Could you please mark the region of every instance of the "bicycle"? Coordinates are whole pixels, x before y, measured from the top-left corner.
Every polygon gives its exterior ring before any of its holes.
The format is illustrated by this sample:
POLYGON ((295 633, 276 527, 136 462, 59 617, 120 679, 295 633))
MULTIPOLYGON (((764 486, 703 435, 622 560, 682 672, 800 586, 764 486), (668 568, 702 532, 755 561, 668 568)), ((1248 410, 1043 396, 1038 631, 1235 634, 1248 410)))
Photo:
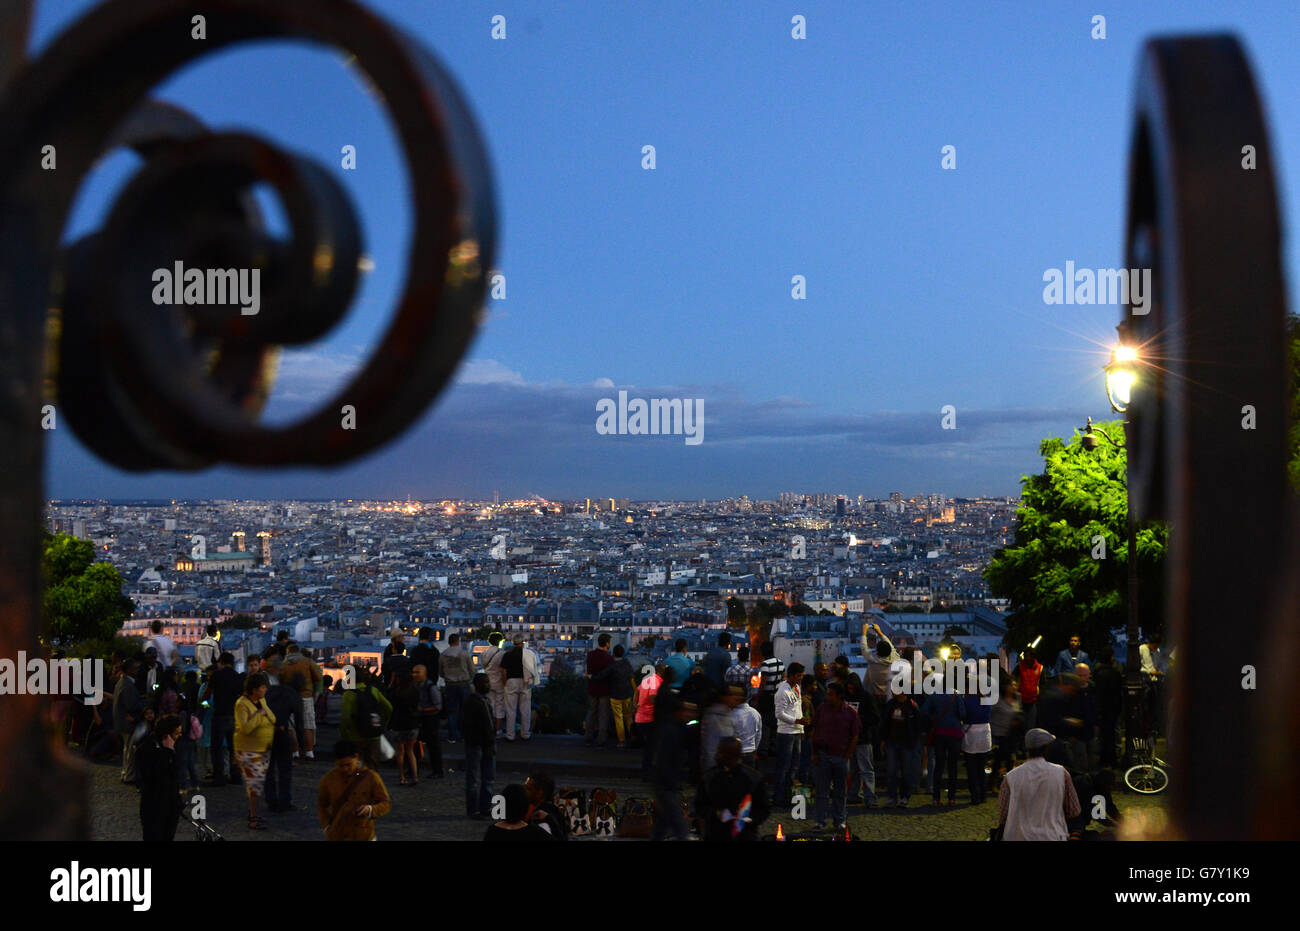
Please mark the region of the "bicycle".
POLYGON ((1129 789, 1140 794, 1151 795, 1160 793, 1168 787, 1170 778, 1165 768, 1168 764, 1154 754, 1154 738, 1133 738, 1132 743, 1133 756, 1140 761, 1125 771, 1123 780, 1129 789))

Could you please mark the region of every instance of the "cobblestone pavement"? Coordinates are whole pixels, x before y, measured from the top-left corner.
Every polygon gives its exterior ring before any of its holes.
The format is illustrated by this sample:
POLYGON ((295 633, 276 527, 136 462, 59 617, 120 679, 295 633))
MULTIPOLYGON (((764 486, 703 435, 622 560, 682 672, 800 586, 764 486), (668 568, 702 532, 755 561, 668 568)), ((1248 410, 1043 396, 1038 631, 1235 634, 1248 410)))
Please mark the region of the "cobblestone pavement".
MULTIPOLYGON (((464 774, 456 769, 440 780, 426 779, 414 788, 398 786, 396 770, 390 765, 380 769, 393 799, 393 810, 375 824, 379 841, 405 840, 470 841, 481 839, 486 824, 467 819, 464 814, 464 774)), ((996 795, 978 807, 965 802, 954 808, 932 808, 928 796, 915 796, 907 809, 849 807, 849 827, 863 841, 985 840, 996 819, 996 795)), ((247 827, 247 801, 242 787, 204 788, 209 822, 228 840, 318 840, 324 837, 315 815, 315 786, 333 763, 327 759, 296 763, 293 775, 293 801, 299 810, 282 814, 263 813, 269 829, 255 832, 247 827)), ((92 788, 92 837, 96 840, 139 840, 138 791, 121 783, 117 765, 90 764, 92 788)), ((1120 790, 1114 798, 1128 824, 1120 836, 1130 836, 1140 830, 1157 833, 1163 824, 1167 795, 1141 796, 1120 790)), ((589 789, 599 786, 617 791, 620 800, 634 796, 652 798, 652 788, 638 778, 603 775, 569 777, 556 765, 550 767, 559 784, 589 789)), ((765 834, 774 833, 779 823, 786 837, 811 831, 815 808, 810 801, 806 820, 796 820, 787 814, 768 819, 763 828, 765 834)), ((526 760, 513 763, 502 760, 497 773, 496 790, 512 782, 523 782, 527 771, 526 760)), ((193 832, 183 820, 176 840, 193 841, 193 832)), ((587 837, 580 840, 605 843, 606 838, 587 837)), ((542 750, 548 756, 557 755, 555 747, 542 750)))

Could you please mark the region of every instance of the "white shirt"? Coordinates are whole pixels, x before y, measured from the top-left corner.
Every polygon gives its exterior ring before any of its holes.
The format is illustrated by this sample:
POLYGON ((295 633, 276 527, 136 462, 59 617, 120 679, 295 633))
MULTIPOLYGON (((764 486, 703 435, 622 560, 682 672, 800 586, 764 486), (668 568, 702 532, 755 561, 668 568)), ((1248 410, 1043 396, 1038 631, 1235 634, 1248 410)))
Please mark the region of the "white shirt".
POLYGON ((206 636, 195 645, 195 659, 200 670, 205 670, 208 666, 215 665, 220 652, 219 643, 210 636, 206 636))
POLYGON ((733 710, 732 717, 735 723, 736 736, 741 742, 741 754, 755 754, 761 740, 763 724, 761 714, 753 707, 746 703, 742 703, 733 710))
POLYGON ((1004 841, 1066 841, 1069 835, 1065 819, 1067 803, 1073 800, 1071 817, 1079 812, 1079 803, 1065 768, 1040 757, 1032 757, 1005 775, 1002 792, 1010 794, 1003 836, 1004 841))
POLYGON ((162 634, 158 634, 151 637, 146 645, 153 646, 156 650, 159 661, 166 667, 177 665, 178 651, 176 645, 172 639, 162 634))
POLYGON ((483 668, 488 676, 490 691, 504 691, 504 682, 499 668, 506 651, 500 647, 495 647, 493 652, 487 659, 483 668))
POLYGON ((779 685, 774 695, 775 709, 775 714, 778 723, 777 734, 789 734, 802 735, 804 731, 803 725, 796 723, 803 715, 803 710, 801 694, 799 688, 790 684, 788 680, 779 685))
POLYGON ((1142 672, 1152 679, 1158 678, 1157 673, 1166 673, 1168 666, 1168 661, 1161 650, 1157 648, 1153 651, 1147 643, 1139 645, 1139 653, 1142 672))

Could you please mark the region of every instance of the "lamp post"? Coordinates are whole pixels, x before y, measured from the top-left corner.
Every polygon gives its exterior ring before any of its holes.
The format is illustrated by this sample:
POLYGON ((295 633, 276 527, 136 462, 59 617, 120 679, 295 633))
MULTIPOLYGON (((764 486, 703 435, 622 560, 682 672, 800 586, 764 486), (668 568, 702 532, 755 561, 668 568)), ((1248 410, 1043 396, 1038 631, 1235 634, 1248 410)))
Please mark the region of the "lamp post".
MULTIPOLYGON (((1127 512, 1128 558, 1127 563, 1127 638, 1125 672, 1125 767, 1132 753, 1134 736, 1145 735, 1141 712, 1145 691, 1138 658, 1139 634, 1136 532, 1137 522, 1130 491, 1127 512)), ((1120 325, 1121 341, 1112 352, 1109 362, 1104 368, 1108 398, 1113 411, 1122 415, 1127 409, 1132 397, 1132 390, 1138 379, 1139 354, 1136 348, 1126 341, 1125 327, 1120 325)), ((1129 443, 1118 443, 1104 431, 1095 431, 1089 416, 1081 438, 1082 445, 1089 450, 1097 449, 1100 436, 1116 449, 1126 449, 1129 443)), ((1125 419, 1126 435, 1131 424, 1125 419)))

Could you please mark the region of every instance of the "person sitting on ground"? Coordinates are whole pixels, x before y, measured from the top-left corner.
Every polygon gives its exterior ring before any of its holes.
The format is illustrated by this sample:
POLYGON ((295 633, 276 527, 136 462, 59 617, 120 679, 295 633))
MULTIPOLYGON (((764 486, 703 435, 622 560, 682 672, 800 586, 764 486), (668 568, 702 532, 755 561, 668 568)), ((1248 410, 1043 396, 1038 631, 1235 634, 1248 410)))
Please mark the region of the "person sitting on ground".
POLYGON ((505 808, 504 817, 488 827, 482 840, 494 842, 539 842, 550 841, 554 838, 536 822, 528 820, 529 804, 528 793, 523 785, 511 784, 506 786, 502 793, 505 808))
POLYGON ((555 781, 548 771, 536 769, 528 777, 524 785, 529 801, 528 819, 535 822, 550 833, 553 840, 564 841, 569 840, 569 831, 568 820, 560 810, 555 801, 555 781))

